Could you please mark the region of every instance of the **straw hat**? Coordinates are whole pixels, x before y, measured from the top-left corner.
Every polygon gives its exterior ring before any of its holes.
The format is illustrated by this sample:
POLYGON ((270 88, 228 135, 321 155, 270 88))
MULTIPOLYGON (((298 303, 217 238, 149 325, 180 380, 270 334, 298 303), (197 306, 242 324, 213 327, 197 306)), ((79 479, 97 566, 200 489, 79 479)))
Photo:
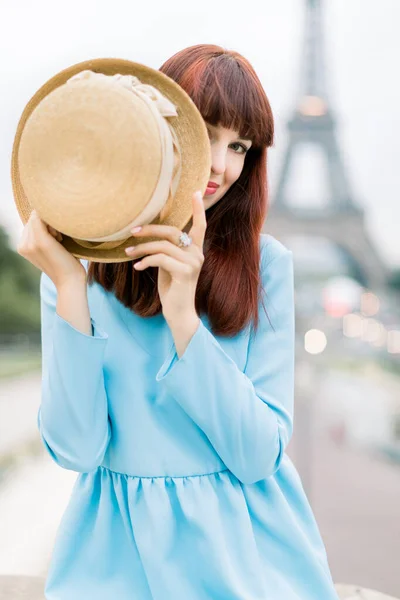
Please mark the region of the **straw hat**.
POLYGON ((39 89, 25 107, 18 125, 13 146, 11 172, 14 198, 21 219, 25 224, 34 208, 45 222, 63 234, 62 245, 77 257, 100 262, 120 262, 132 259, 123 252, 125 248, 154 238, 132 238, 129 231, 133 226, 154 223, 172 225, 182 230, 192 217, 192 195, 197 190, 205 191, 211 168, 210 144, 204 121, 196 106, 181 87, 164 74, 141 64, 121 59, 106 58, 86 61, 72 66, 56 74, 39 89))

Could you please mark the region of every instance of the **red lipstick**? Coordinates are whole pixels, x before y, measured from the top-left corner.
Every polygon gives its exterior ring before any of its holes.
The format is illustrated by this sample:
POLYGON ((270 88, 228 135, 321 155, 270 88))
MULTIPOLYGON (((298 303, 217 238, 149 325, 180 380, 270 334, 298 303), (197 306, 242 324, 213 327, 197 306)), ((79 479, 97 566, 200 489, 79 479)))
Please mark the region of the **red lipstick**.
POLYGON ((216 191, 220 186, 217 184, 213 182, 209 181, 206 188, 205 195, 211 195, 215 193, 216 191))

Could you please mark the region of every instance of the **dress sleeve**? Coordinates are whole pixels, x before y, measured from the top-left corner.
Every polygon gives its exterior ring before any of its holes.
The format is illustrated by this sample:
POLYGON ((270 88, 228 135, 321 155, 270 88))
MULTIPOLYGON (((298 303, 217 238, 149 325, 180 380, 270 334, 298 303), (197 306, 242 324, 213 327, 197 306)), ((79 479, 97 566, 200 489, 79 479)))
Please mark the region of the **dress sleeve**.
POLYGON ((191 418, 204 432, 228 469, 242 482, 250 484, 271 476, 279 467, 293 430, 294 370, 294 335, 295 329, 294 302, 293 263, 292 252, 284 248, 262 267, 262 281, 267 297, 265 303, 266 313, 260 301, 260 317, 258 330, 250 336, 246 366, 243 373, 201 321, 180 360, 174 348, 163 364, 156 376, 191 418))
POLYGON ((37 418, 40 435, 46 449, 57 464, 64 468, 80 472, 89 472, 101 464, 110 439, 110 426, 108 418, 108 403, 104 384, 103 369, 103 359, 108 337, 91 318, 93 336, 85 335, 56 313, 56 303, 57 291, 51 279, 42 272, 40 284, 41 309, 42 369, 42 388, 41 403, 37 418))

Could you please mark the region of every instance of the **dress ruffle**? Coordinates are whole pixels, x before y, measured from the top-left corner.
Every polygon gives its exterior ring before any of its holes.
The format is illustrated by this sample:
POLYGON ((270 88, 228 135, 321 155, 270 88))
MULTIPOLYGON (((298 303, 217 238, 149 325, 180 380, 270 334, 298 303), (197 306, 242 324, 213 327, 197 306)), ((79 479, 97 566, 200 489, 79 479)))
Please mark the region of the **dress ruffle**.
POLYGON ((310 510, 299 493, 291 496, 297 507, 294 512, 284 497, 294 483, 299 486, 298 475, 287 457, 280 477, 246 487, 228 470, 188 477, 135 477, 114 472, 102 467, 91 473, 80 474, 59 530, 47 582, 46 596, 49 600, 67 598, 64 591, 65 580, 69 581, 68 594, 75 600, 82 600, 94 597, 98 600, 167 600, 171 599, 210 600, 265 600, 270 598, 280 600, 336 598, 327 594, 330 576, 326 566, 326 555, 310 510), (305 575, 308 571, 315 574, 309 581, 305 575))

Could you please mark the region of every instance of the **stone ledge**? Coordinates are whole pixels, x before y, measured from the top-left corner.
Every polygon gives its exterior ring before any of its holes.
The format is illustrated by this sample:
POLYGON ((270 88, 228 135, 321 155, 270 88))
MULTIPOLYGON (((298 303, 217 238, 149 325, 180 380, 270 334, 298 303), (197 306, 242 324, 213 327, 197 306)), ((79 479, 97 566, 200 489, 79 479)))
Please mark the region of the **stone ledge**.
POLYGON ((44 592, 45 580, 37 577, 13 575, 0 575, 0 600, 44 600, 44 592))
POLYGON ((360 587, 355 585, 341 584, 336 584, 335 587, 339 595, 340 600, 400 600, 392 596, 389 596, 378 591, 360 587))
MULTIPOLYGON (((0 600, 44 600, 44 593, 45 581, 43 578, 20 575, 0 575, 0 600)), ((373 590, 359 587, 359 586, 343 584, 336 584, 335 587, 341 600, 400 600, 373 590)))

